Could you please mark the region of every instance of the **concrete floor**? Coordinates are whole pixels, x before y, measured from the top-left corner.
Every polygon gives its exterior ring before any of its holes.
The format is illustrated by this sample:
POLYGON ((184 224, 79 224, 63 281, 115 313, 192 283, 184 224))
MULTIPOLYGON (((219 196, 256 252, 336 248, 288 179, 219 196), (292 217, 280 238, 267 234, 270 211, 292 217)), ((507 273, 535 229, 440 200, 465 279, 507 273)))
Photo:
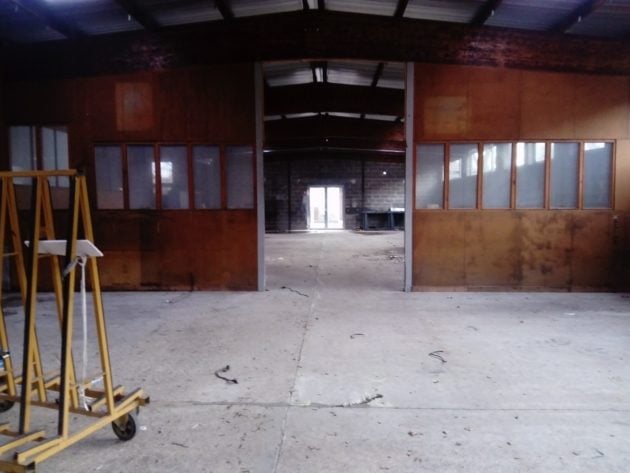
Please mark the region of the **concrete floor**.
MULTIPOLYGON (((260 293, 108 293, 105 297, 115 381, 130 388, 143 386, 151 396, 151 404, 140 412, 140 430, 132 442, 119 442, 108 428, 39 465, 39 472, 210 472, 214 473, 427 472, 575 472, 628 473, 630 466, 630 297, 623 294, 504 293, 403 293, 402 233, 335 232, 266 236, 268 291, 260 293), (239 384, 228 384, 213 373, 227 364, 239 384)), ((45 351, 51 353, 56 328, 50 297, 43 297, 39 320, 45 351)), ((8 316, 9 329, 19 333, 21 316, 8 316)))

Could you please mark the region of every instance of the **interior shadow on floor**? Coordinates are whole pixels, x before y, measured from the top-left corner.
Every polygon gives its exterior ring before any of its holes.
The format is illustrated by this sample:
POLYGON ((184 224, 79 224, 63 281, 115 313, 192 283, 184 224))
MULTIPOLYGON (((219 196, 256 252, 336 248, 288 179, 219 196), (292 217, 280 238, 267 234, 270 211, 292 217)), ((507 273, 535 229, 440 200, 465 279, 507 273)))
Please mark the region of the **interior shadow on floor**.
POLYGON ((317 288, 324 290, 379 290, 394 291, 403 290, 404 280, 404 233, 399 231, 381 232, 333 231, 335 232, 307 232, 284 234, 267 234, 265 239, 266 287, 270 290, 293 288, 307 293, 317 288))

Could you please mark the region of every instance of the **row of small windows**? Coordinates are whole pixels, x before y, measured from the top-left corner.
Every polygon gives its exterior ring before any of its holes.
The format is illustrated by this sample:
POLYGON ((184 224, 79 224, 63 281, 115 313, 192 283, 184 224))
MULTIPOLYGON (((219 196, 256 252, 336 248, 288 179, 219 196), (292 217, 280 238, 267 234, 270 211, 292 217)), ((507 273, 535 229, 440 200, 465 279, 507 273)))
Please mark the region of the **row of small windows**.
POLYGON ((416 209, 512 209, 606 209, 612 207, 613 169, 613 142, 585 142, 519 142, 418 144, 416 148, 416 174, 415 205, 416 209))
MULTIPOLYGON (((9 142, 10 162, 12 171, 48 170, 67 169, 69 165, 68 133, 66 126, 10 126, 9 131, 9 142)), ((50 184, 56 187, 69 187, 69 180, 64 177, 53 177, 50 184)), ((16 183, 29 184, 29 179, 16 180, 16 183)))
POLYGON ((98 209, 164 209, 168 210, 187 209, 254 209, 254 171, 253 148, 248 146, 181 145, 128 144, 96 145, 94 149, 98 209))

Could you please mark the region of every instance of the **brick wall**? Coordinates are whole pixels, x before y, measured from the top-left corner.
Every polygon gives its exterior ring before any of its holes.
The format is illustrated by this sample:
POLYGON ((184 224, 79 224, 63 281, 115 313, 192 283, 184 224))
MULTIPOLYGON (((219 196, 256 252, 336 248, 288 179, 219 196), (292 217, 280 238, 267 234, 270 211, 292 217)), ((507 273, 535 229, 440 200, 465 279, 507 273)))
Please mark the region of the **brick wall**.
POLYGON ((265 158, 264 169, 266 229, 270 232, 281 232, 306 229, 306 217, 304 201, 304 194, 310 186, 339 186, 343 187, 344 207, 344 228, 350 229, 360 228, 360 211, 365 210, 387 210, 391 207, 404 207, 404 160, 400 158, 378 158, 362 156, 345 157, 287 156, 265 158))

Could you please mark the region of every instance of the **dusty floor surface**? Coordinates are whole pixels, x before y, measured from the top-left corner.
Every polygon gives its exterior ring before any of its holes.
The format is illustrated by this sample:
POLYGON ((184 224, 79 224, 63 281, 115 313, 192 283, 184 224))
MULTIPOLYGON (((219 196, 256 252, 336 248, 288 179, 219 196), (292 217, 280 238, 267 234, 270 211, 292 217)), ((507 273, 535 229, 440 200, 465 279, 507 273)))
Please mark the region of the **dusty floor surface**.
MULTIPOLYGON (((138 435, 124 444, 107 428, 38 466, 38 472, 196 472, 229 473, 508 472, 575 472, 628 473, 630 464, 630 297, 623 294, 501 293, 403 293, 403 233, 336 232, 266 236, 268 291, 259 293, 111 293, 104 295, 115 381, 129 388, 143 386, 151 397, 151 404, 140 412, 138 435), (239 384, 229 384, 214 375, 216 370, 227 365, 239 384)), ((57 329, 50 296, 43 295, 38 322, 45 355, 54 360, 57 329)), ((17 336, 22 325, 18 309, 7 308, 9 330, 17 336)), ((91 341, 89 362, 92 367, 96 355, 91 341)), ((16 416, 17 406, 1 417, 16 416)))

